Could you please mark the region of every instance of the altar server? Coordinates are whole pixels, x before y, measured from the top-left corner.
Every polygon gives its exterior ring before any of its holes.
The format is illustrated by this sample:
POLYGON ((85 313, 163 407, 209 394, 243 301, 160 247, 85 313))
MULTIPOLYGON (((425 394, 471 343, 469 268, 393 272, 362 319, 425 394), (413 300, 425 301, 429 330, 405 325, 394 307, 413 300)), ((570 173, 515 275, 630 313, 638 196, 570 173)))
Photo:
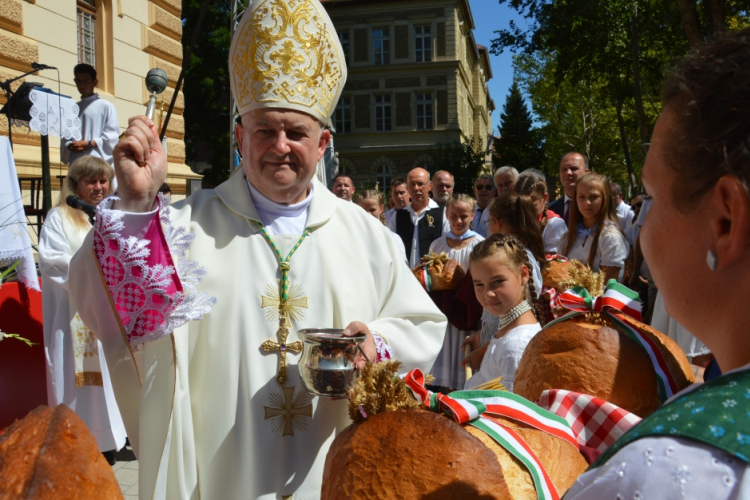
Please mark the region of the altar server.
MULTIPOLYGON (((331 138, 325 127, 342 92, 346 77, 345 57, 334 26, 319 0, 255 0, 248 6, 235 32, 229 54, 231 88, 243 122, 234 129, 244 163, 229 179, 214 190, 202 190, 166 208, 155 197, 167 174, 167 160, 153 123, 143 116, 131 118, 125 139, 114 149, 120 196, 101 204, 96 226, 73 261, 75 280, 71 284, 84 321, 102 341, 130 440, 139 460, 140 498, 266 499, 319 497, 326 453, 335 435, 350 424, 346 400, 313 397, 305 391, 300 380, 298 330, 317 327, 343 328, 346 335, 365 334, 364 353, 371 362, 392 357, 402 360, 404 369, 430 369, 442 343, 446 320, 406 266, 388 230, 358 206, 339 199, 315 179, 316 167, 331 138)), ((367 361, 361 354, 354 363, 361 369, 367 361)))

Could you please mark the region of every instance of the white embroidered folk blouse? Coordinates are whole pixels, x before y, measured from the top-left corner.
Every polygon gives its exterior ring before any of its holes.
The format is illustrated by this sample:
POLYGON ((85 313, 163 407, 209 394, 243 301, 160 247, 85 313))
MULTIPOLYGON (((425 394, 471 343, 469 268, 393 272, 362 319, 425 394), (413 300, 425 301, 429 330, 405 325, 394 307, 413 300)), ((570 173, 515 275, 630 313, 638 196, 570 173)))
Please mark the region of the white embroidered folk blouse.
MULTIPOLYGON (((721 450, 699 442, 681 438, 663 437, 643 437, 622 448, 602 466, 581 475, 565 495, 565 500, 598 500, 602 499, 643 500, 707 499, 718 500, 750 499, 750 466, 721 450)), ((673 399, 693 389, 694 385, 676 394, 673 399)), ((746 365, 734 371, 746 370, 750 365, 746 365)))
MULTIPOLYGON (((619 229, 613 223, 608 222, 602 230, 599 239, 598 248, 591 266, 594 271, 600 271, 600 266, 617 267, 621 268, 620 279, 623 273, 624 267, 629 251, 629 246, 625 237, 619 229)), ((573 237, 576 238, 572 248, 566 255, 569 259, 576 259, 584 263, 588 263, 589 254, 594 240, 594 234, 584 238, 577 236, 573 230, 560 240, 560 249, 565 249, 567 242, 567 238, 573 237)))
POLYGON ((521 325, 509 331, 500 338, 492 338, 480 366, 480 370, 466 382, 465 391, 489 381, 499 376, 503 377, 502 383, 508 391, 512 392, 517 369, 524 351, 529 342, 541 329, 539 322, 533 324, 521 325))

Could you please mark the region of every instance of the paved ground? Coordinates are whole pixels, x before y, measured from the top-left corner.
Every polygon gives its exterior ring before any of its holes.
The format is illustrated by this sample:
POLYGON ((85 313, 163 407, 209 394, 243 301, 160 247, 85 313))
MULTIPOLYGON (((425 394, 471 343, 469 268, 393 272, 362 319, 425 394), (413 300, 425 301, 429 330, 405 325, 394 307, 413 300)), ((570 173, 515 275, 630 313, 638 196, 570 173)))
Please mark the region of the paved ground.
POLYGON ((117 453, 117 462, 113 467, 114 472, 123 493, 125 500, 138 500, 138 462, 129 445, 117 453))

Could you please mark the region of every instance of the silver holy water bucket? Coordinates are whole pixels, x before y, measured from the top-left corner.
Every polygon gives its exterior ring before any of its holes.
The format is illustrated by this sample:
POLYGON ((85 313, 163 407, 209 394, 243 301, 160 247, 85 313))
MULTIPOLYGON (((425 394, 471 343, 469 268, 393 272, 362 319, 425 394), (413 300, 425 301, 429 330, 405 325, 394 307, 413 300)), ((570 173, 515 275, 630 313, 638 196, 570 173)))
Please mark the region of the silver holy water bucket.
POLYGON ((360 345, 367 339, 365 333, 349 337, 343 335, 343 329, 305 329, 298 332, 299 337, 303 343, 303 351, 298 366, 303 386, 311 394, 324 397, 336 398, 345 397, 347 392, 355 383, 357 376, 354 360, 360 345))

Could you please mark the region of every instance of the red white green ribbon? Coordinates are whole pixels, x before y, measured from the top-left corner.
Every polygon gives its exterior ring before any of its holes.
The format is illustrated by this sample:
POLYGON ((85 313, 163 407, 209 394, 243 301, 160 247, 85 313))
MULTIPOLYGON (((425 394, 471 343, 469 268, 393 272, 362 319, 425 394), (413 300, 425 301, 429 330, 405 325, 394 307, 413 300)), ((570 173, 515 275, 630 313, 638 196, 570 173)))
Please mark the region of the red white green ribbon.
POLYGON ((569 260, 566 256, 558 254, 546 254, 546 260, 549 261, 553 261, 557 262, 562 263, 568 262, 569 260))
POLYGON ((431 277, 430 276, 429 270, 429 266, 423 266, 421 271, 422 277, 422 283, 425 290, 429 292, 432 291, 431 277))
POLYGON ((662 403, 677 392, 677 385, 660 350, 653 340, 632 323, 633 319, 641 322, 641 303, 637 293, 618 283, 614 280, 610 280, 607 284, 603 295, 595 298, 591 297, 587 290, 581 287, 575 287, 561 294, 558 299, 558 304, 573 311, 547 324, 545 328, 585 313, 598 312, 606 316, 616 328, 634 341, 647 352, 657 375, 660 399, 662 403))
POLYGON ((497 420, 492 416, 504 416, 524 423, 567 441, 579 450, 579 444, 569 424, 565 419, 538 406, 517 395, 504 391, 455 391, 448 395, 432 393, 424 387, 424 377, 421 371, 417 369, 409 372, 403 376, 405 383, 419 401, 432 411, 448 413, 460 424, 467 423, 483 431, 524 464, 531 474, 535 484, 538 499, 559 499, 559 496, 542 463, 523 439, 515 432, 497 420))

